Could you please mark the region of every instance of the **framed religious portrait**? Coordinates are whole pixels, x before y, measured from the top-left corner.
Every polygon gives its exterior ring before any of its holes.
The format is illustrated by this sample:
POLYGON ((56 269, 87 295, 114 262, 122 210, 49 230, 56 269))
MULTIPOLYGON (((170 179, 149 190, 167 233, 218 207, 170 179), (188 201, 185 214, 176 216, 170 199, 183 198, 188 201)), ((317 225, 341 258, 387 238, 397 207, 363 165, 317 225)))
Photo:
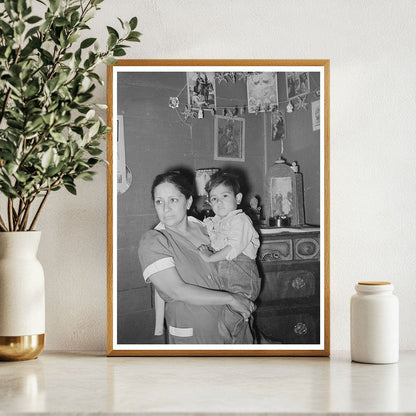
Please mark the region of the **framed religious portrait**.
POLYGON ((107 356, 328 356, 330 343, 329 328, 329 60, 120 60, 107 68, 108 102, 107 123, 111 129, 108 135, 107 297, 107 356), (288 74, 308 74, 309 92, 305 92, 305 106, 291 111, 289 124, 284 123, 287 104, 286 82, 288 74), (249 100, 257 88, 247 87, 253 75, 263 75, 255 80, 274 86, 270 90, 258 87, 260 111, 249 112, 249 100), (314 131, 310 121, 311 102, 317 97, 320 105, 320 130, 314 131), (226 241, 242 241, 243 234, 250 236, 244 247, 233 247, 223 260, 221 250, 227 247, 226 241), (282 117, 284 125, 273 131, 273 124, 282 117))
POLYGON ((286 135, 286 125, 284 112, 280 110, 276 110, 271 113, 271 133, 272 141, 283 140, 285 139, 286 135))
POLYGON ((215 82, 214 78, 215 74, 206 72, 187 72, 187 82, 188 104, 190 108, 197 109, 211 109, 215 108, 216 95, 215 94, 215 82))
POLYGON ((311 109, 312 125, 313 131, 319 130, 320 128, 320 100, 316 100, 311 103, 311 109))
POLYGON ((240 117, 215 116, 214 121, 214 160, 245 162, 245 119, 240 117))
POLYGON ((287 99, 291 99, 296 97, 300 95, 306 94, 310 92, 309 73, 307 72, 286 72, 286 83, 287 99))
POLYGON ((270 111, 278 106, 278 96, 277 77, 275 73, 271 72, 255 72, 247 75, 247 90, 248 112, 251 113, 270 111))

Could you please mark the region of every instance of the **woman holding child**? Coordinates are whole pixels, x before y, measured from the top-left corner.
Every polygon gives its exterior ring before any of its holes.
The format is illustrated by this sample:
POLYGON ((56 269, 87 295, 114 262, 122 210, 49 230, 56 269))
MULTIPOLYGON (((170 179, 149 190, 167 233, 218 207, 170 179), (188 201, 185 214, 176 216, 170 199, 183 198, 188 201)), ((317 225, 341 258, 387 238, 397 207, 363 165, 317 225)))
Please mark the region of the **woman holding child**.
MULTIPOLYGON (((201 221, 186 215, 192 204, 193 185, 183 173, 172 171, 157 176, 152 186, 152 198, 160 222, 154 229, 146 232, 140 243, 139 256, 145 281, 153 283, 157 292, 166 303, 165 316, 170 344, 198 344, 253 343, 253 336, 250 328, 249 319, 254 309, 253 297, 241 292, 233 293, 224 288, 219 271, 218 262, 208 261, 211 254, 206 251, 211 244, 206 227, 201 221), (224 319, 225 310, 230 311, 241 319, 231 322, 234 326, 224 333, 224 329, 228 324, 224 319)), ((252 276, 258 285, 258 276, 252 276)))

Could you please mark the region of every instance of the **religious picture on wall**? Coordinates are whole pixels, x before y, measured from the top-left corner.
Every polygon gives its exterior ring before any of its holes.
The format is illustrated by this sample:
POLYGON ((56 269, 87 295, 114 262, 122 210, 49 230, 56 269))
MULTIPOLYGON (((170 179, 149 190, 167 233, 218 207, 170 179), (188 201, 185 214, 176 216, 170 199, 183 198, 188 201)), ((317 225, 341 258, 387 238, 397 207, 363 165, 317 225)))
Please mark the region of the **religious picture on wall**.
POLYGON ((224 116, 215 116, 214 121, 214 160, 243 161, 245 160, 245 119, 236 117, 231 118, 224 116))
POLYGON ((214 109, 216 106, 215 75, 215 73, 201 72, 187 72, 187 79, 188 103, 190 108, 195 109, 214 109))
POLYGON ((282 140, 285 139, 286 135, 286 130, 284 114, 282 111, 273 111, 271 114, 271 133, 272 141, 282 140))
POLYGON ((271 186, 270 194, 272 195, 271 202, 271 217, 285 216, 292 217, 293 213, 293 194, 292 181, 290 177, 279 177, 277 178, 271 178, 270 188, 271 186))
POLYGON ((278 100, 277 77, 275 72, 261 72, 248 75, 247 78, 247 89, 248 111, 249 113, 253 113, 269 111, 278 106, 278 100))
POLYGON ((123 116, 119 115, 117 117, 117 187, 123 187, 126 182, 126 170, 125 153, 124 130, 123 116))
POLYGON ((287 96, 288 100, 289 100, 300 95, 306 94, 310 92, 310 88, 309 73, 307 72, 286 72, 286 82, 287 96))
POLYGON ((311 103, 311 107, 312 123, 313 131, 320 130, 320 100, 318 100, 311 103))

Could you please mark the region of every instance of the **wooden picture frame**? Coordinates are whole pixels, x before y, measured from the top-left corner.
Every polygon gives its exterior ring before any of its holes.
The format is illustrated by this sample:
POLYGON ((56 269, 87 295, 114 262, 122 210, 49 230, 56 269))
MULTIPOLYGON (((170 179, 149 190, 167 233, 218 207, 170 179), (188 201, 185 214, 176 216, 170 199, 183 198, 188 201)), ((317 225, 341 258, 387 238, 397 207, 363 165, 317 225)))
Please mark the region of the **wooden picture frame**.
MULTIPOLYGON (((330 352, 329 243, 329 96, 329 60, 121 60, 107 69, 107 96, 108 101, 107 124, 112 128, 108 135, 107 207, 108 261, 107 292, 107 356, 328 356, 330 352), (316 86, 310 81, 310 94, 319 89, 320 95, 320 130, 312 132, 319 173, 313 180, 318 184, 312 199, 305 190, 306 214, 310 199, 315 205, 314 213, 318 212, 319 226, 289 227, 275 227, 262 223, 259 229, 261 244, 258 254, 258 259, 265 277, 256 312, 256 344, 165 344, 160 336, 153 336, 154 310, 156 299, 153 287, 143 281, 137 253, 140 236, 157 223, 150 192, 151 183, 156 173, 179 167, 192 170, 214 168, 234 169, 248 185, 247 195, 255 194, 264 195, 264 181, 269 167, 274 163, 277 146, 270 136, 271 110, 257 113, 248 113, 246 81, 247 75, 254 72, 276 72, 279 84, 279 109, 286 108, 285 72, 306 72, 314 75, 316 86), (225 109, 242 109, 234 117, 245 119, 245 156, 238 158, 223 158, 214 152, 214 120, 224 120, 215 115, 225 109), (215 107, 196 112, 188 104, 188 83, 186 73, 206 72, 215 74, 215 107), (132 176, 130 188, 123 194, 117 194, 117 141, 115 135, 118 115, 123 115, 126 163, 132 176), (310 337, 308 304, 295 310, 298 301, 315 298, 313 324, 314 337, 310 337), (284 341, 277 336, 284 327, 293 332, 284 341), (238 74, 233 81, 221 82, 230 74, 238 74), (283 310, 281 305, 293 305, 283 310)), ((291 139, 290 126, 295 115, 291 114, 284 142, 287 150, 291 139)), ((311 132, 311 114, 303 108, 298 110, 299 117, 308 117, 311 132)), ((312 95, 306 102, 317 101, 312 95)), ((309 178, 306 171, 303 178, 309 178)))
POLYGON ((245 119, 241 117, 234 117, 220 116, 216 115, 214 119, 214 160, 218 160, 238 162, 245 162, 245 119))

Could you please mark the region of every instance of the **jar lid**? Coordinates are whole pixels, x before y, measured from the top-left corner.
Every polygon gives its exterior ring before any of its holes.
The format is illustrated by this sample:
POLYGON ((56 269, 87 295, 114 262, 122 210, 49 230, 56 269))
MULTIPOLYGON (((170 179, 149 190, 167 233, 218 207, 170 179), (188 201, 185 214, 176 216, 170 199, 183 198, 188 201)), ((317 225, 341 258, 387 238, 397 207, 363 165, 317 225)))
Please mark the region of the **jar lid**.
POLYGON ((356 291, 362 293, 371 294, 383 292, 390 292, 394 290, 394 286, 390 282, 382 281, 364 281, 362 282, 358 282, 355 286, 356 291))

